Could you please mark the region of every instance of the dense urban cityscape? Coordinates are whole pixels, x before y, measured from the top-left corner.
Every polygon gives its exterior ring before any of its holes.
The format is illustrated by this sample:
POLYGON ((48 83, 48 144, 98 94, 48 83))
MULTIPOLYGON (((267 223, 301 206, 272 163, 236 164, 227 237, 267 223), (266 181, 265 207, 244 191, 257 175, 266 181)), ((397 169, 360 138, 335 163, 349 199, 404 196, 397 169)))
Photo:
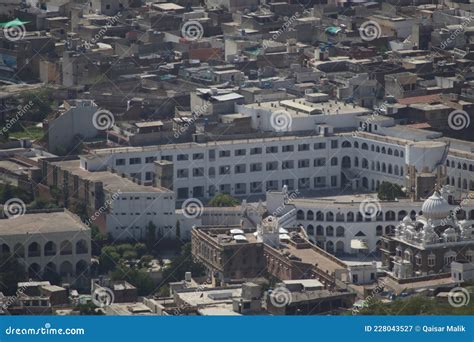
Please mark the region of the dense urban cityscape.
POLYGON ((204 316, 355 315, 474 315, 474 127, 474 45, 474 0, 162 0, 0 0, 0 315, 204 316))

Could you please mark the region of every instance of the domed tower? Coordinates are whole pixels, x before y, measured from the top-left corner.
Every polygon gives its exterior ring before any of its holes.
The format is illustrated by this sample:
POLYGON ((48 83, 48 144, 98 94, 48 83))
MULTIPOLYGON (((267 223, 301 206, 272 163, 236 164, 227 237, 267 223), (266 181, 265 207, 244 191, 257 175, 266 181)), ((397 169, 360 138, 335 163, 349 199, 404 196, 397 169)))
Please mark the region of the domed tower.
POLYGON ((428 220, 432 220, 435 225, 438 223, 442 223, 443 220, 447 221, 451 216, 451 211, 452 209, 447 200, 441 195, 440 191, 436 190, 422 205, 422 213, 424 217, 428 220))

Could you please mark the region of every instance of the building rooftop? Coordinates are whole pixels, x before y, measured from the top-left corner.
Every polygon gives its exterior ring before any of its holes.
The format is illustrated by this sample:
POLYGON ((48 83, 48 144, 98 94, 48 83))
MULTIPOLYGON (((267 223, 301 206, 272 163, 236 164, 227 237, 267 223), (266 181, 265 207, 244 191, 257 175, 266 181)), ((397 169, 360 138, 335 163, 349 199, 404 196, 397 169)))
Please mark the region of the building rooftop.
POLYGON ((79 160, 53 162, 52 164, 70 172, 75 175, 79 176, 80 178, 95 182, 102 182, 105 190, 115 193, 119 192, 123 193, 132 192, 168 192, 169 190, 164 188, 140 185, 127 178, 124 178, 117 174, 107 171, 90 172, 81 168, 79 160))
POLYGON ((89 231, 89 227, 82 223, 78 217, 67 211, 62 212, 53 212, 43 213, 27 214, 13 218, 0 220, 0 236, 22 235, 35 234, 57 233, 68 232, 89 231))
POLYGON ((202 291, 197 291, 194 289, 187 291, 179 292, 181 291, 176 292, 176 296, 181 300, 187 304, 191 306, 213 306, 225 304, 232 304, 233 298, 240 298, 242 291, 241 287, 236 288, 214 289, 210 290, 206 289, 202 291))
MULTIPOLYGON (((344 114, 361 115, 370 113, 372 110, 342 101, 328 100, 323 100, 319 102, 310 102, 304 98, 300 98, 296 99, 277 101, 263 102, 246 105, 246 107, 254 109, 265 109, 275 111, 283 110, 289 113, 293 116, 326 115, 335 115, 344 114)), ((310 94, 310 97, 314 97, 314 94, 310 94)))

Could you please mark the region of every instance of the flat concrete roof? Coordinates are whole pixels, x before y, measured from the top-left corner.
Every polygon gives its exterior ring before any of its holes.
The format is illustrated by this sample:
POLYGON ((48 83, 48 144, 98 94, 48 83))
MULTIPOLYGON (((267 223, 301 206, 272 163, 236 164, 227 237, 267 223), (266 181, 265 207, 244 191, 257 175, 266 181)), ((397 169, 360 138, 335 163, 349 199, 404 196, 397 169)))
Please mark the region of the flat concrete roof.
POLYGON ((70 161, 53 162, 52 164, 57 166, 64 170, 66 170, 84 179, 95 182, 102 182, 106 190, 116 193, 117 192, 127 193, 134 192, 165 192, 170 190, 164 188, 140 185, 127 178, 124 178, 117 174, 107 171, 90 172, 81 168, 79 160, 72 160, 70 161))
POLYGON ((0 220, 0 237, 5 236, 32 234, 56 233, 67 232, 88 231, 89 227, 82 223, 78 217, 67 211, 63 212, 56 212, 32 214, 27 214, 14 218, 0 220))

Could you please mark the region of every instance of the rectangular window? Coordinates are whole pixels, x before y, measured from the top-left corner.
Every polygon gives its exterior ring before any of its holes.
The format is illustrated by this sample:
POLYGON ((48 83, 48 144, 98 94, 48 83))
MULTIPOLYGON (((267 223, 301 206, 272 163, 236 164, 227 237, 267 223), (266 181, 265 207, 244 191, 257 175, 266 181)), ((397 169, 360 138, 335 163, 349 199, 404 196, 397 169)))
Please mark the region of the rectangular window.
POLYGON ((231 188, 230 184, 221 184, 219 187, 221 193, 225 193, 230 194, 231 188))
POLYGON ((116 162, 116 166, 122 166, 126 164, 126 160, 121 158, 122 159, 117 159, 116 162))
POLYGON ((246 192, 246 184, 244 183, 236 183, 235 186, 235 194, 240 195, 245 194, 246 192))
POLYGON ((204 168, 193 168, 193 177, 200 177, 204 176, 204 168))
POLYGON ((266 165, 266 170, 269 171, 277 170, 278 168, 278 162, 274 161, 275 162, 267 162, 266 165))
POLYGON ((317 188, 321 188, 326 186, 326 177, 315 177, 314 180, 314 187, 317 188))
POLYGON ((194 153, 193 156, 193 160, 200 160, 204 159, 204 154, 202 153, 194 153))
POLYGON ((150 157, 146 157, 145 159, 145 163, 149 164, 153 163, 156 159, 155 157, 151 156, 150 157))
POLYGON ((266 153, 278 153, 278 146, 269 146, 267 147, 266 148, 266 153))
POLYGON ((246 150, 244 149, 238 149, 234 151, 234 155, 237 156, 245 156, 246 154, 246 150))
POLYGON ((325 149, 326 147, 326 143, 322 142, 318 143, 315 143, 314 145, 314 149, 316 150, 325 149))
POLYGON ((189 158, 190 157, 186 154, 178 154, 177 157, 177 161, 187 161, 189 158))
POLYGON ((258 147, 254 148, 251 148, 250 150, 250 154, 253 155, 262 154, 262 148, 258 147))
POLYGON ((318 159, 314 159, 314 167, 321 167, 325 166, 326 162, 326 159, 324 158, 316 158, 318 159))
POLYGON ((298 151, 309 151, 309 144, 299 144, 298 147, 298 151))
POLYGON ((262 171, 262 164, 260 163, 254 163, 250 164, 250 171, 253 172, 257 172, 262 171))
POLYGON ((172 161, 173 161, 173 156, 171 155, 165 155, 167 156, 163 156, 162 155, 161 160, 172 161))
POLYGON ((338 147, 338 140, 331 140, 331 149, 337 149, 338 147))
POLYGON ((292 145, 285 145, 283 146, 282 147, 282 152, 293 152, 294 150, 294 146, 292 145))
POLYGON ((219 169, 219 174, 222 175, 226 175, 230 174, 230 166, 226 165, 228 166, 220 166, 219 169))
POLYGON ((337 185, 337 176, 331 176, 331 185, 332 187, 336 187, 337 185))
POLYGON ((277 180, 271 180, 266 182, 266 189, 267 191, 274 190, 278 190, 278 184, 279 184, 277 180))
POLYGON ((250 183, 250 192, 253 193, 261 193, 262 191, 262 183, 260 182, 254 182, 250 183))
POLYGON ((219 151, 219 157, 223 158, 224 157, 230 157, 231 153, 231 151, 229 150, 225 150, 223 151, 219 151))
POLYGON ((178 169, 177 172, 177 178, 188 178, 189 173, 188 169, 178 169))
POLYGON ((285 184, 288 188, 288 190, 293 190, 294 188, 294 180, 292 179, 287 179, 282 181, 282 185, 285 186, 285 184))
POLYGON ((241 174, 246 172, 246 164, 238 164, 240 165, 236 165, 234 169, 234 173, 237 174, 241 174))
POLYGON ((308 178, 299 178, 298 181, 298 188, 301 189, 308 189, 310 186, 310 179, 308 178))
POLYGON ((298 163, 298 168, 305 168, 309 167, 309 159, 302 159, 304 160, 299 160, 298 163))
POLYGON ((282 170, 291 169, 295 168, 294 167, 294 162, 293 160, 290 160, 282 162, 282 170))
POLYGON ((141 164, 141 158, 130 158, 129 160, 129 164, 132 165, 136 165, 141 164))

